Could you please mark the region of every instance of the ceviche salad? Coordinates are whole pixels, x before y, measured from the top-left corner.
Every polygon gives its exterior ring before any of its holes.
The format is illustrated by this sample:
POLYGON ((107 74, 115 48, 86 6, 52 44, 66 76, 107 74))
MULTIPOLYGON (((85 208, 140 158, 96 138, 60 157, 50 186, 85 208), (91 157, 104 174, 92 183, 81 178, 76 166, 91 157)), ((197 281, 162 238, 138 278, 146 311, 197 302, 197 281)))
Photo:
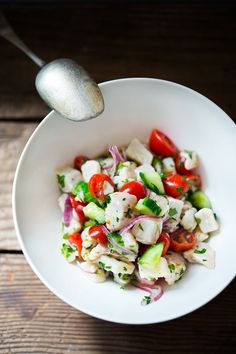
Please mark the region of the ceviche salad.
POLYGON ((61 253, 68 262, 76 262, 83 271, 95 282, 102 282, 110 277, 123 288, 129 284, 142 289, 149 294, 142 299, 142 304, 148 304, 159 299, 163 292, 160 283, 164 281, 171 286, 183 276, 187 268, 188 263, 198 263, 213 269, 215 265, 215 252, 207 242, 211 232, 218 230, 218 223, 209 199, 201 190, 201 178, 195 171, 199 164, 198 156, 195 151, 185 150, 180 151, 172 141, 161 131, 154 129, 151 134, 148 147, 136 138, 132 140, 128 147, 120 149, 116 146, 110 146, 107 155, 93 159, 83 156, 76 156, 74 162, 74 167, 66 167, 57 171, 58 185, 63 193, 59 198, 59 206, 63 213, 62 230, 62 242, 61 253))

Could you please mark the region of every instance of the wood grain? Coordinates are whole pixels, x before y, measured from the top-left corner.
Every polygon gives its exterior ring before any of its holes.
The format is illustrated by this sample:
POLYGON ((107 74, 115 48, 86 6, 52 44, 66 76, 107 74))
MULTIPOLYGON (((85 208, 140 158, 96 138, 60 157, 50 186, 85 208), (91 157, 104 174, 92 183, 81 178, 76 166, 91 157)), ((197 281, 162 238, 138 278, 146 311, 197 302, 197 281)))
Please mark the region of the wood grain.
MULTIPOLYGON (((17 32, 26 43, 30 47, 40 56, 47 61, 62 57, 69 57, 73 58, 83 65, 95 78, 99 82, 116 78, 137 76, 156 77, 182 83, 202 93, 217 103, 232 117, 236 117, 235 93, 236 89, 236 66, 236 23, 235 18, 236 8, 232 2, 225 1, 223 6, 214 1, 214 6, 208 2, 198 1, 181 3, 177 1, 140 2, 136 4, 132 2, 81 2, 73 5, 49 6, 1 6, 17 32)), ((26 56, 0 37, 0 50, 1 54, 0 63, 0 117, 8 119, 13 118, 41 118, 48 112, 48 108, 42 103, 35 90, 34 79, 38 69, 26 56)))
POLYGON ((36 126, 35 123, 20 124, 14 123, 0 123, 0 193, 0 250, 4 249, 15 250, 20 249, 15 233, 12 217, 11 200, 12 185, 16 167, 20 154, 26 142, 36 126))
POLYGON ((232 283, 224 292, 207 305, 191 314, 177 320, 161 324, 140 326, 113 324, 90 317, 76 310, 65 304, 48 291, 40 282, 32 272, 26 262, 23 255, 0 255, 0 326, 1 330, 0 343, 0 354, 17 353, 61 353, 87 353, 96 354, 117 353, 132 354, 143 353, 147 354, 152 353, 234 353, 235 345, 235 297, 236 283, 232 283))

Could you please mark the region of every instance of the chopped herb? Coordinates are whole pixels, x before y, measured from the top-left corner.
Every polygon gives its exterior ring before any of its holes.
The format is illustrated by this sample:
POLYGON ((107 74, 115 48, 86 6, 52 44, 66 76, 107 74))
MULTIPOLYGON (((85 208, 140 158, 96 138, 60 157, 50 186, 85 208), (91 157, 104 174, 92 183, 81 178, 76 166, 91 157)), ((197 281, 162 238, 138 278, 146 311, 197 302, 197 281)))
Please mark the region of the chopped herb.
POLYGON ((217 214, 215 213, 213 213, 216 220, 217 220, 217 214))
POLYGON ((168 269, 169 267, 171 274, 175 269, 176 268, 175 265, 172 263, 168 265, 168 269))
POLYGON ((169 216, 172 217, 177 214, 177 212, 176 208, 170 208, 169 212, 169 216))
POLYGON ((198 226, 201 222, 201 219, 196 217, 195 216, 195 220, 198 226))
POLYGON ((139 222, 138 226, 140 230, 141 229, 143 232, 144 230, 141 224, 139 222))
POLYGON ((59 184, 61 188, 64 188, 65 186, 65 176, 63 175, 57 175, 58 184, 59 184))
POLYGON ((176 191, 182 194, 184 193, 184 188, 182 187, 178 187, 177 186, 176 191))
POLYGON ((181 267, 179 275, 181 276, 184 272, 184 269, 182 268, 181 267))
POLYGON ((180 158, 177 163, 178 168, 179 167, 183 165, 183 162, 180 158))
POLYGON ((104 268, 105 267, 105 263, 104 263, 100 261, 98 263, 101 268, 104 268))
POLYGON ((204 248, 200 250, 196 249, 195 248, 194 253, 199 254, 204 254, 206 251, 206 249, 204 248))
POLYGON ((105 198, 106 205, 107 204, 109 204, 111 200, 111 198, 108 194, 105 198))
POLYGON ((187 182, 187 180, 186 176, 182 176, 182 180, 186 182, 187 182))
POLYGON ((123 198, 122 201, 125 201, 126 199, 127 198, 123 198))
POLYGON ((185 151, 189 156, 191 160, 192 158, 193 151, 185 150, 185 151))
POLYGON ((204 262, 208 260, 207 259, 203 259, 204 262))
POLYGON ((71 255, 71 254, 76 252, 76 249, 72 247, 71 246, 64 243, 63 244, 61 248, 61 252, 65 259, 68 259, 71 255))
POLYGON ((126 286, 122 285, 121 284, 120 289, 124 290, 126 288, 124 287, 126 286))
POLYGON ((127 281, 128 280, 130 276, 127 274, 118 273, 120 274, 118 275, 120 279, 123 279, 121 280, 127 281))
POLYGON ((136 275, 134 274, 131 275, 131 280, 132 282, 136 282, 138 280, 136 275))
POLYGON ((120 218, 119 220, 119 217, 116 217, 116 221, 119 222, 120 218))
POLYGON ((127 267, 123 267, 123 270, 126 271, 127 271, 127 267))
POLYGON ((147 305, 151 303, 151 297, 149 296, 144 296, 141 303, 143 305, 147 305))
POLYGON ((113 267, 111 266, 106 266, 106 264, 104 268, 107 270, 111 269, 113 267))
POLYGON ((124 212, 124 216, 127 218, 131 218, 132 216, 132 209, 130 208, 128 208, 127 211, 124 212))
POLYGON ((67 239, 69 235, 70 234, 66 233, 63 235, 63 239, 67 239))

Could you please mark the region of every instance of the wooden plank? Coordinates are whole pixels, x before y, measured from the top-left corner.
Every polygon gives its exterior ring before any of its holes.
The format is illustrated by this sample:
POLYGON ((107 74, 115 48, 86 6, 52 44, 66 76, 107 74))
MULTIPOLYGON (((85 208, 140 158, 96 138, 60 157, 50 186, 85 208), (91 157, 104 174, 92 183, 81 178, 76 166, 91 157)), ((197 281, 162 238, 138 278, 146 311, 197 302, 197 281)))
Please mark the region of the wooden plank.
POLYGON ((36 127, 35 123, 20 124, 18 123, 0 123, 0 194, 0 249, 16 250, 20 249, 15 233, 12 217, 11 198, 12 184, 17 163, 21 152, 25 144, 32 132, 36 127))
POLYGON ((205 306, 191 314, 177 320, 159 324, 146 326, 134 326, 108 323, 88 316, 72 308, 61 301, 51 293, 47 289, 35 276, 27 264, 23 255, 0 255, 0 326, 1 330, 0 343, 0 350, 1 354, 14 353, 80 353, 102 354, 111 353, 123 354, 176 353, 234 353, 235 345, 235 327, 236 323, 235 312, 236 305, 235 298, 236 283, 232 283, 222 294, 205 306))
MULTIPOLYGON (((127 2, 82 2, 77 4, 56 6, 43 5, 32 6, 5 6, 5 12, 16 31, 29 46, 40 56, 47 61, 62 57, 72 57, 87 68, 98 82, 115 78, 137 76, 156 77, 181 83, 199 91, 217 103, 231 116, 236 117, 236 105, 234 97, 236 89, 236 82, 232 78, 236 76, 236 36, 235 7, 228 0, 223 6, 201 2, 180 4, 176 1, 168 2, 162 1, 150 4, 127 2)), ((42 118, 48 110, 37 95, 34 85, 34 81, 38 68, 18 50, 0 37, 1 64, 0 69, 0 117, 8 119, 13 118, 42 118)))

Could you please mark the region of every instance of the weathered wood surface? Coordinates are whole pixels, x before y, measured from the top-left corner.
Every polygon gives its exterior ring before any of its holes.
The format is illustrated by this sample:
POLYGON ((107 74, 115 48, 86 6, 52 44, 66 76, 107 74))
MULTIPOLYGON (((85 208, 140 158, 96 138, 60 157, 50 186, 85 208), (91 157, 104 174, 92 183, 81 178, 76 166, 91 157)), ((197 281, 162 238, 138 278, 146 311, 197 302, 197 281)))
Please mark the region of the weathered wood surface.
MULTIPOLYGON (((72 57, 87 68, 98 82, 115 78, 136 76, 155 77, 178 82, 191 87, 209 97, 223 108, 229 115, 236 117, 235 95, 236 87, 236 23, 235 19, 236 9, 234 1, 214 2, 204 1, 186 2, 181 4, 176 1, 161 1, 149 3, 144 2, 120 2, 115 0, 108 2, 98 2, 94 3, 83 1, 75 5, 62 5, 58 7, 41 5, 33 6, 18 6, 1 5, 3 10, 17 32, 26 43, 30 47, 40 56, 47 61, 62 57, 72 57)), ((4 40, 0 37, 0 117, 11 118, 41 118, 49 111, 37 95, 34 86, 34 79, 38 69, 25 55, 4 40)))
POLYGON ((69 353, 114 354, 161 353, 234 353, 236 343, 235 336, 235 297, 236 283, 232 284, 221 294, 207 305, 191 314, 179 319, 165 323, 146 326, 136 326, 113 324, 93 318, 71 308, 58 299, 46 289, 32 272, 25 260, 23 255, 0 255, 0 354, 21 353, 53 353, 58 354, 69 353))
MULTIPOLYGON (((50 293, 31 271, 22 254, 17 254, 20 248, 16 239, 13 225, 11 207, 11 192, 14 173, 18 158, 27 140, 39 121, 49 110, 42 102, 34 89, 34 79, 38 69, 19 51, 0 37, 0 221, 0 354, 15 353, 83 353, 99 354, 114 353, 130 354, 169 353, 234 353, 236 348, 235 337, 236 324, 235 307, 235 283, 233 283, 215 299, 205 306, 191 314, 177 320, 157 325, 141 326, 128 326, 109 323, 95 319, 79 312, 65 304, 50 293)), ((236 85, 236 40, 235 3, 226 0, 219 5, 208 1, 199 1, 179 4, 175 0, 152 3, 112 2, 83 2, 72 5, 51 6, 47 5, 23 6, 1 5, 2 8, 17 32, 34 51, 47 61, 61 57, 70 57, 75 59, 89 70, 97 81, 101 81, 122 77, 140 76, 155 77, 178 82, 191 87, 209 97, 225 110, 232 118, 236 119, 236 103, 235 99, 236 85)))
POLYGON ((27 140, 36 126, 36 123, 29 123, 25 124, 0 122, 0 250, 18 250, 20 247, 16 238, 12 217, 11 196, 12 188, 12 184, 17 163, 21 152, 27 140))

